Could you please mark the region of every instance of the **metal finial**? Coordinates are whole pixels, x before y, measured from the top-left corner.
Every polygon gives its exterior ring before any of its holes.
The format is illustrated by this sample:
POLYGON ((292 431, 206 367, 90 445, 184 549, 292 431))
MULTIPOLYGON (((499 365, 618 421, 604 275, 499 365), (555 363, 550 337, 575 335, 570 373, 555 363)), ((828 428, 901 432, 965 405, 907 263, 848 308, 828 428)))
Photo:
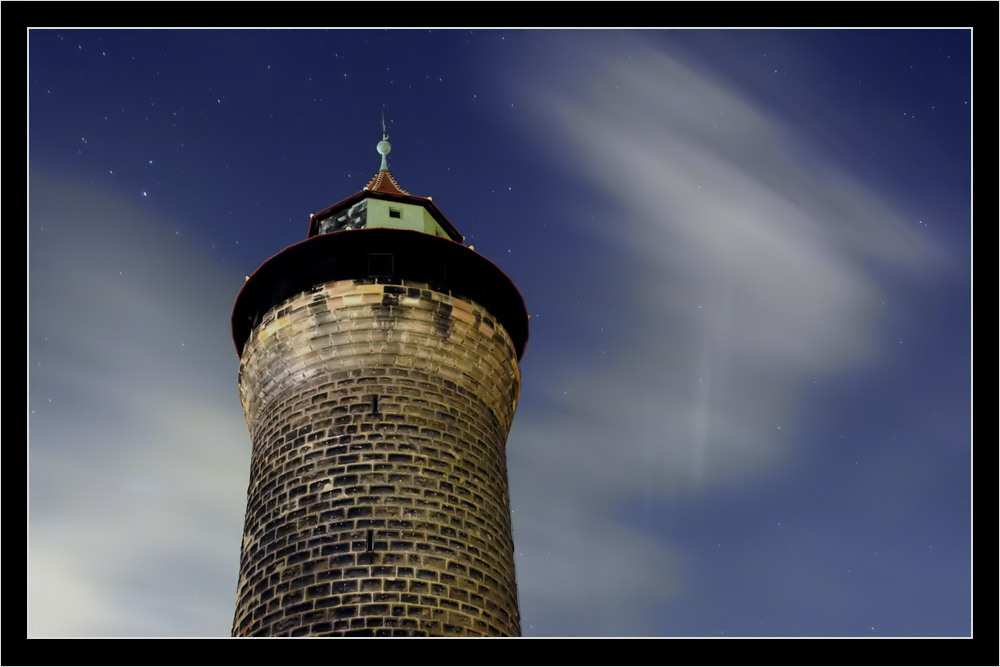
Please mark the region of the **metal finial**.
POLYGON ((388 141, 388 136, 386 130, 384 114, 384 109, 383 107, 382 116, 382 140, 377 145, 377 151, 382 157, 380 170, 388 170, 387 163, 387 156, 391 149, 391 145, 388 141))

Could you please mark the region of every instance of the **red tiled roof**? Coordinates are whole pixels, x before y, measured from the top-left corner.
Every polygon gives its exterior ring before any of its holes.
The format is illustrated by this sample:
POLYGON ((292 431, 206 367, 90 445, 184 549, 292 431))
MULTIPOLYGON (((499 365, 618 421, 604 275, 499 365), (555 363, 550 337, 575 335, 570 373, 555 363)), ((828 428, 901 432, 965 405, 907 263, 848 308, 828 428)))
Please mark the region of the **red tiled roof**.
POLYGON ((381 169, 365 187, 364 189, 370 191, 396 195, 413 196, 401 188, 393 176, 388 170, 381 169))

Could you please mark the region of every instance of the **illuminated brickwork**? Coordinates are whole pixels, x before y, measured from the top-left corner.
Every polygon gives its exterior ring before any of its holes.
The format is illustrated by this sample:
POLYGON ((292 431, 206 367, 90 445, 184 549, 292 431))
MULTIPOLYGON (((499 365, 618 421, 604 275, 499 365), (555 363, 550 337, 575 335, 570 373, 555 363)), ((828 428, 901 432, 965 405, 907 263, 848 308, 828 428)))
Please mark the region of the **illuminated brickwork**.
POLYGON ((270 307, 252 331, 242 352, 239 387, 253 446, 234 635, 318 635, 363 634, 381 636, 519 635, 519 625, 504 448, 521 385, 517 352, 506 329, 477 302, 437 291, 424 283, 379 284, 372 279, 328 281, 270 307))

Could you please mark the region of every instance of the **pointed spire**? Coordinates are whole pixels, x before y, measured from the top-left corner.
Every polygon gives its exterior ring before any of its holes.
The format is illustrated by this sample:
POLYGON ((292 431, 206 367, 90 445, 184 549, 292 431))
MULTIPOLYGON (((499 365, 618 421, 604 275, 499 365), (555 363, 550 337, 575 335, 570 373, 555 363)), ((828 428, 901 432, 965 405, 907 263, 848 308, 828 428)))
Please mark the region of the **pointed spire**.
POLYGON ((377 143, 376 150, 382 156, 380 170, 365 187, 365 190, 382 192, 391 194, 410 195, 407 191, 403 190, 396 181, 388 169, 387 162, 387 156, 391 149, 386 129, 383 109, 382 122, 382 140, 377 143))
POLYGON ((388 141, 388 135, 387 135, 383 107, 382 116, 382 140, 377 145, 377 151, 382 157, 381 162, 380 171, 388 171, 387 162, 387 156, 391 149, 391 145, 388 141))

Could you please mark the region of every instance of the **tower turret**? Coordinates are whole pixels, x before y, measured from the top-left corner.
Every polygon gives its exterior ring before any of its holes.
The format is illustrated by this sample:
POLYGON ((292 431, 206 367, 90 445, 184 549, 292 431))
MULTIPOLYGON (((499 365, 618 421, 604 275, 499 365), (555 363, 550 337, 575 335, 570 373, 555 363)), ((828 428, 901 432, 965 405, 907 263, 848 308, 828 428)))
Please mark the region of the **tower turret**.
POLYGON ((253 446, 234 635, 519 635, 519 625, 510 520, 505 447, 520 389, 519 362, 528 334, 525 304, 510 279, 491 262, 463 244, 461 235, 429 198, 413 196, 401 188, 387 168, 389 141, 383 130, 380 170, 363 190, 311 216, 307 238, 270 258, 248 278, 237 298, 232 317, 234 343, 240 357, 239 390, 253 446))

